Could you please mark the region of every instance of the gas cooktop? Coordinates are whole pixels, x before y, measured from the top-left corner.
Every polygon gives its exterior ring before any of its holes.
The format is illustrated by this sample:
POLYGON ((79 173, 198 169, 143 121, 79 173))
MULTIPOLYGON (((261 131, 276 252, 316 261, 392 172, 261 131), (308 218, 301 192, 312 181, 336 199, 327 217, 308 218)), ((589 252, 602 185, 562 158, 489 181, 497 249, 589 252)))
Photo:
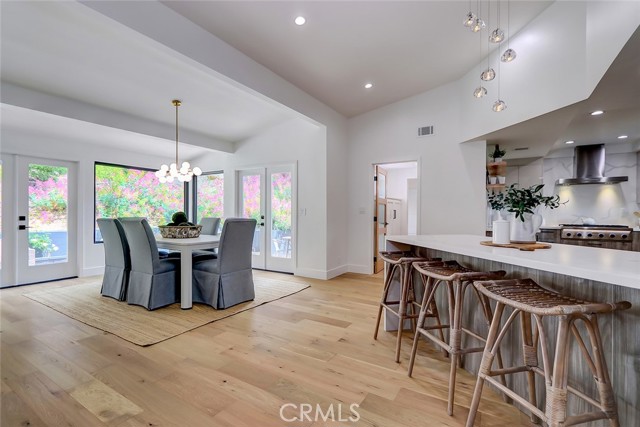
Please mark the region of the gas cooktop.
POLYGON ((584 228, 605 229, 628 230, 632 228, 625 225, 610 225, 595 224, 591 225, 583 224, 560 224, 561 227, 566 228, 584 228))
POLYGON ((597 240, 620 241, 630 241, 632 240, 631 236, 632 228, 624 225, 607 225, 561 224, 561 239, 580 239, 597 240))

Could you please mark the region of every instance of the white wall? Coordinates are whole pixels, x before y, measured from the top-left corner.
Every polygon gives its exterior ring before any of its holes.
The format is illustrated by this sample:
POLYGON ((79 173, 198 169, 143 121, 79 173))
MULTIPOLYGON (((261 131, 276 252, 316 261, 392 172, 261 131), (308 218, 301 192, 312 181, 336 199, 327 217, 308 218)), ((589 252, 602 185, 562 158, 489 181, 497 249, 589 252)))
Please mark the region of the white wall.
POLYGON ((373 215, 371 203, 370 186, 372 179, 372 164, 418 160, 419 190, 420 199, 418 233, 477 233, 483 230, 484 216, 469 217, 468 210, 484 211, 484 199, 485 141, 461 144, 459 117, 456 112, 460 110, 460 97, 450 95, 455 89, 455 85, 447 85, 442 87, 354 118, 349 120, 349 261, 351 271, 366 273, 372 272, 371 247, 373 238, 369 218, 373 215), (434 135, 427 137, 417 137, 417 128, 426 125, 434 125, 434 135))
POLYGON ((308 277, 327 278, 327 254, 325 250, 327 243, 326 185, 322 178, 326 169, 327 160, 325 128, 300 119, 295 119, 267 130, 259 136, 237 143, 235 154, 214 153, 205 155, 196 161, 203 170, 223 170, 225 174, 225 217, 237 216, 236 208, 237 204, 235 175, 237 170, 279 164, 297 164, 297 213, 297 239, 298 243, 296 251, 297 263, 295 274, 308 277), (300 215, 301 210, 305 215, 300 215))
MULTIPOLYGON (((104 253, 102 244, 93 243, 94 209, 94 162, 96 161, 151 168, 156 168, 161 164, 167 162, 168 158, 128 151, 110 149, 106 147, 71 139, 64 140, 57 137, 30 133, 23 131, 2 129, 1 137, 2 141, 2 155, 9 155, 13 154, 44 158, 70 161, 77 163, 78 189, 78 261, 78 276, 84 276, 98 274, 102 274, 104 269, 104 253)), ((5 277, 5 266, 3 266, 3 283, 13 283, 14 277, 5 277)), ((12 186, 8 173, 4 178, 3 188, 12 186)), ((9 194, 2 194, 5 201, 14 200, 9 194)), ((5 202, 3 209, 9 209, 12 204, 5 202)), ((131 143, 135 145, 135 134, 131 134, 131 143)), ((96 127, 96 132, 100 133, 100 127, 96 127)), ((7 274, 11 275, 11 271, 7 270, 7 274)))

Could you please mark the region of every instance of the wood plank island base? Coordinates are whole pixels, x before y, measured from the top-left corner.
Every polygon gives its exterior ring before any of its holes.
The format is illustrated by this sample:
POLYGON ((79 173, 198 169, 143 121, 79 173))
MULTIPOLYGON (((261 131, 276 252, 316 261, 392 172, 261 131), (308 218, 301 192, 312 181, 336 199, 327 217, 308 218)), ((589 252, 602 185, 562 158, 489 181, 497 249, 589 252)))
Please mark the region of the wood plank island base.
MULTIPOLYGON (((419 236, 388 236, 386 250, 411 250, 424 257, 440 257, 444 260, 455 260, 472 269, 482 271, 505 270, 508 278, 530 278, 546 288, 584 300, 604 302, 629 301, 632 305, 631 309, 598 318, 604 344, 605 355, 617 402, 621 426, 640 426, 640 393, 638 385, 640 381, 640 253, 616 250, 555 244, 549 249, 532 252, 524 252, 517 249, 497 248, 479 245, 487 237, 467 235, 423 235, 419 236)), ((572 345, 570 357, 569 384, 593 396, 598 396, 595 384, 577 345, 572 345)), ((518 334, 507 334, 502 347, 502 355, 505 366, 513 366, 521 363, 521 345, 518 334)), ((487 326, 479 310, 465 310, 463 322, 483 334, 487 334, 487 326)), ((508 386, 526 398, 526 375, 508 377, 508 386)), ((478 372, 481 354, 470 354, 465 358, 464 368, 474 374, 478 372)), ((593 408, 579 400, 569 398, 568 413, 589 412, 593 408)), ((544 382, 537 378, 536 390, 538 402, 544 402, 544 382)), ((551 318, 545 324, 549 337, 555 337, 557 328, 551 318)), ((469 291, 465 297, 465 306, 469 307, 476 302, 469 291)), ((439 306, 446 307, 443 295, 438 295, 439 306)), ((601 421, 582 425, 597 426, 609 425, 601 421)), ((547 342, 551 355, 555 349, 555 342, 547 342)))

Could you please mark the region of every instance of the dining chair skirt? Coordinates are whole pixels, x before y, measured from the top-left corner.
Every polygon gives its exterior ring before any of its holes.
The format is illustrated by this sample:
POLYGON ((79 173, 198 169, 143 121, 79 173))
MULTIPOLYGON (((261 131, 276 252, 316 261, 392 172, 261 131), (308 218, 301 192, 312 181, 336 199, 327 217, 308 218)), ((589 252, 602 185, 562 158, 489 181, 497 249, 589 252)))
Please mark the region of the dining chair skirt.
POLYGON ((101 294, 121 301, 125 300, 131 267, 130 250, 124 230, 120 222, 114 218, 98 218, 97 223, 102 236, 105 256, 105 270, 102 283, 101 294))
POLYGON ((180 275, 180 258, 174 258, 160 259, 156 241, 150 226, 145 218, 122 218, 121 222, 128 240, 131 254, 131 270, 127 295, 127 303, 139 305, 151 310, 175 303, 179 301, 180 275))

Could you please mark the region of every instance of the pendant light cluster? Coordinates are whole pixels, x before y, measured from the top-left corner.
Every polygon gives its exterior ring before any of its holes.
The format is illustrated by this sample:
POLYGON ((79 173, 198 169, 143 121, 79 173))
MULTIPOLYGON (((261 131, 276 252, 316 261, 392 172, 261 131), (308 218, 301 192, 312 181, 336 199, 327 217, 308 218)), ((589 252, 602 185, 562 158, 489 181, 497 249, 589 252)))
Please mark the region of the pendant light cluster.
MULTIPOLYGON (((491 81, 498 77, 498 97, 492 107, 493 111, 498 112, 503 111, 506 107, 506 103, 500 99, 500 62, 509 63, 516 59, 516 52, 509 45, 509 29, 510 7, 509 0, 507 0, 507 7, 508 11, 507 22, 507 36, 504 30, 500 28, 500 0, 497 0, 497 19, 498 23, 495 29, 491 31, 488 37, 487 48, 487 68, 481 72, 480 78, 481 84, 474 90, 473 95, 476 98, 482 98, 487 95, 488 91, 481 83, 491 81), (498 74, 490 65, 490 55, 489 42, 496 44, 500 44, 506 40, 507 42, 507 48, 502 54, 498 63, 498 74)), ((481 10, 480 0, 476 0, 476 12, 471 11, 471 1, 469 1, 469 10, 462 24, 476 34, 487 27, 484 20, 480 18, 481 10)), ((482 54, 482 44, 483 36, 480 39, 480 50, 482 54)), ((488 14, 490 18, 491 3, 489 3, 488 14)))
POLYGON ((175 107, 176 121, 176 153, 175 162, 168 166, 165 164, 161 165, 160 170, 154 172, 160 183, 171 183, 176 179, 181 182, 190 182, 194 175, 199 177, 202 173, 202 171, 198 166, 191 169, 191 165, 186 161, 182 163, 179 169, 178 168, 179 163, 178 154, 178 109, 181 104, 181 100, 173 100, 172 103, 175 107))

